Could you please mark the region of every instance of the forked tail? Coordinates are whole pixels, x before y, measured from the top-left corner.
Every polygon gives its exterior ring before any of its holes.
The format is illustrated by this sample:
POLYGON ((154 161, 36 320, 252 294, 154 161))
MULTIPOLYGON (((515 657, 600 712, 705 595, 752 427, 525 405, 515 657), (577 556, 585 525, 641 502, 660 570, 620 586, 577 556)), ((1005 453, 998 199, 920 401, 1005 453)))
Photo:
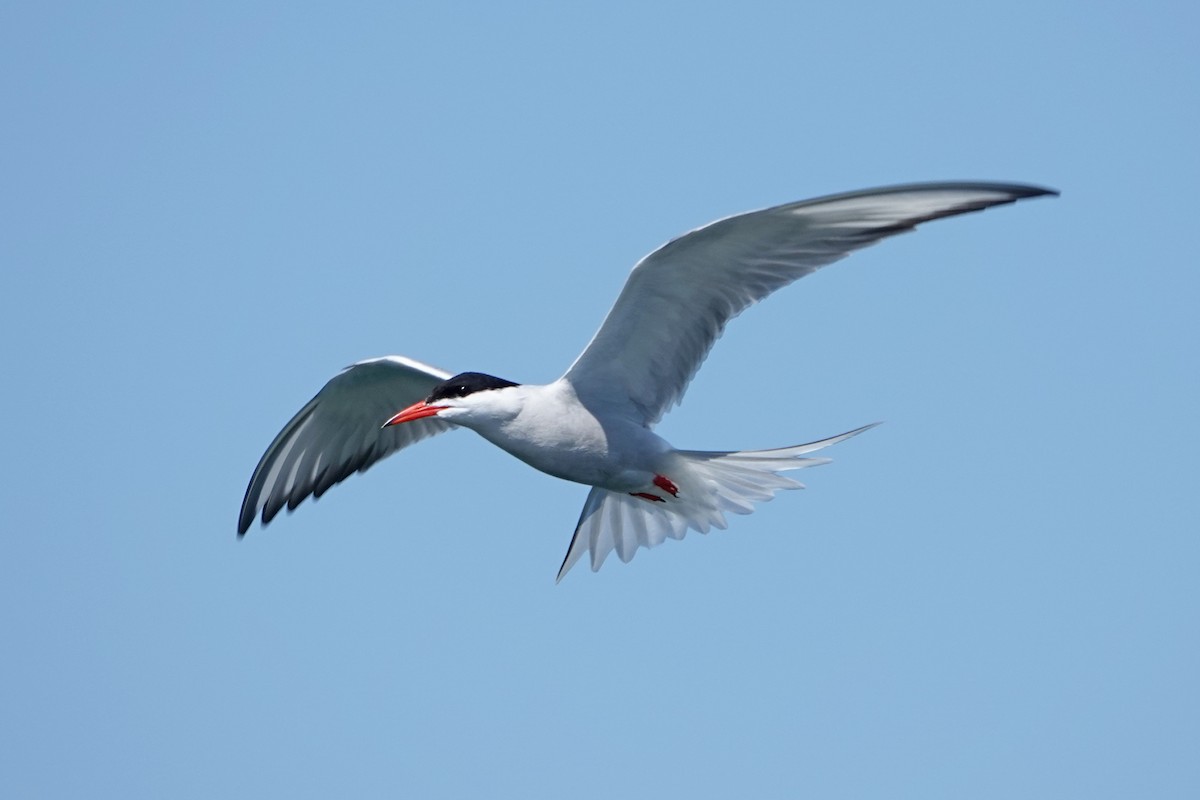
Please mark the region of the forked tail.
POLYGON ((673 463, 667 472, 679 493, 660 502, 648 502, 646 498, 593 487, 586 501, 568 551, 557 576, 559 581, 585 553, 590 551, 592 571, 597 571, 611 551, 615 551, 623 562, 630 561, 639 547, 654 547, 669 538, 682 539, 689 528, 704 534, 713 527, 726 529, 725 513, 750 514, 756 504, 770 500, 778 490, 804 488, 802 484, 778 473, 828 463, 830 458, 810 458, 807 454, 838 443, 874 427, 876 423, 843 434, 807 444, 768 450, 723 452, 677 451, 672 454, 673 463))

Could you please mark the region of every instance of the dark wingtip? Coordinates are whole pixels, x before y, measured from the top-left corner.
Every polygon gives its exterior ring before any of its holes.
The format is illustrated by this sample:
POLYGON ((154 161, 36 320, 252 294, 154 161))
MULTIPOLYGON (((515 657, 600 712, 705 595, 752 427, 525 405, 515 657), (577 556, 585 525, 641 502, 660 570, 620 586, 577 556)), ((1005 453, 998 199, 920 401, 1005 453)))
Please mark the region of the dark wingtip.
POLYGON ((255 515, 255 510, 250 500, 254 484, 253 478, 250 484, 247 488, 239 513, 237 528, 237 539, 243 538, 253 524, 255 515))
POLYGON ((1031 185, 1022 186, 1023 191, 1018 195, 1022 199, 1043 196, 1060 196, 1061 192, 1059 190, 1051 188, 1031 185))
MULTIPOLYGON (((256 511, 249 503, 249 496, 250 490, 248 489, 246 498, 239 513, 237 529, 237 539, 242 539, 253 525, 255 521, 256 511)), ((268 520, 264 518, 263 522, 264 526, 268 520)))

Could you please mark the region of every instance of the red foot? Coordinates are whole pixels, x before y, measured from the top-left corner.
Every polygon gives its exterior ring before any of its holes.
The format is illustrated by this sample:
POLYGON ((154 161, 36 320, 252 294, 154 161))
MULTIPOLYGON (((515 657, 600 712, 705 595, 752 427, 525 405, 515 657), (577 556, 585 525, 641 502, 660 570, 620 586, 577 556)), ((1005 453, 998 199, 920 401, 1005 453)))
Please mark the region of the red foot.
POLYGON ((677 497, 679 491, 677 486, 669 479, 661 475, 656 475, 653 481, 654 485, 658 487, 674 497, 677 497))
POLYGON ((665 502, 664 498, 658 496, 653 494, 641 492, 629 493, 633 496, 641 498, 649 501, 658 502, 665 502))

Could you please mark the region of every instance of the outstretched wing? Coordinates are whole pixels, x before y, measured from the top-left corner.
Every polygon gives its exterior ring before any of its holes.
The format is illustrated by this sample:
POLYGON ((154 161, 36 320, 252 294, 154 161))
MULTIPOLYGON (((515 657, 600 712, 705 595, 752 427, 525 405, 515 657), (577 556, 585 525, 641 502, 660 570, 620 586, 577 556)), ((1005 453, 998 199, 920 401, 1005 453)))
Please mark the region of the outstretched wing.
POLYGON ((622 409, 651 426, 679 400, 728 321, 752 304, 817 269, 884 238, 911 230, 923 222, 1057 192, 1029 185, 980 183, 930 183, 897 186, 829 196, 788 204, 722 219, 672 240, 639 262, 596 335, 565 375, 585 405, 598 404, 622 409))
POLYGON ((288 423, 269 446, 252 474, 239 516, 238 535, 244 535, 260 512, 263 525, 269 523, 285 504, 291 512, 310 494, 317 497, 355 472, 364 470, 388 455, 419 440, 451 428, 451 424, 431 417, 403 425, 381 428, 384 422, 399 410, 427 396, 434 386, 451 374, 403 357, 390 356, 356 362, 333 378, 288 423))

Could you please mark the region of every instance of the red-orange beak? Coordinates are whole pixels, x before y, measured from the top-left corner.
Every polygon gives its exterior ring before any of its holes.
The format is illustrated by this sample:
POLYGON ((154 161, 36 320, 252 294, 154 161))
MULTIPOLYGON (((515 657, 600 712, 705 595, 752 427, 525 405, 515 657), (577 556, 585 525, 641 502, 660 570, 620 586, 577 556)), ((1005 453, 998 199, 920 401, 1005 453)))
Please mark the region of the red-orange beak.
POLYGON ((382 427, 386 427, 411 421, 435 415, 447 407, 441 406, 434 406, 428 405, 423 401, 419 401, 402 410, 386 421, 382 427))

